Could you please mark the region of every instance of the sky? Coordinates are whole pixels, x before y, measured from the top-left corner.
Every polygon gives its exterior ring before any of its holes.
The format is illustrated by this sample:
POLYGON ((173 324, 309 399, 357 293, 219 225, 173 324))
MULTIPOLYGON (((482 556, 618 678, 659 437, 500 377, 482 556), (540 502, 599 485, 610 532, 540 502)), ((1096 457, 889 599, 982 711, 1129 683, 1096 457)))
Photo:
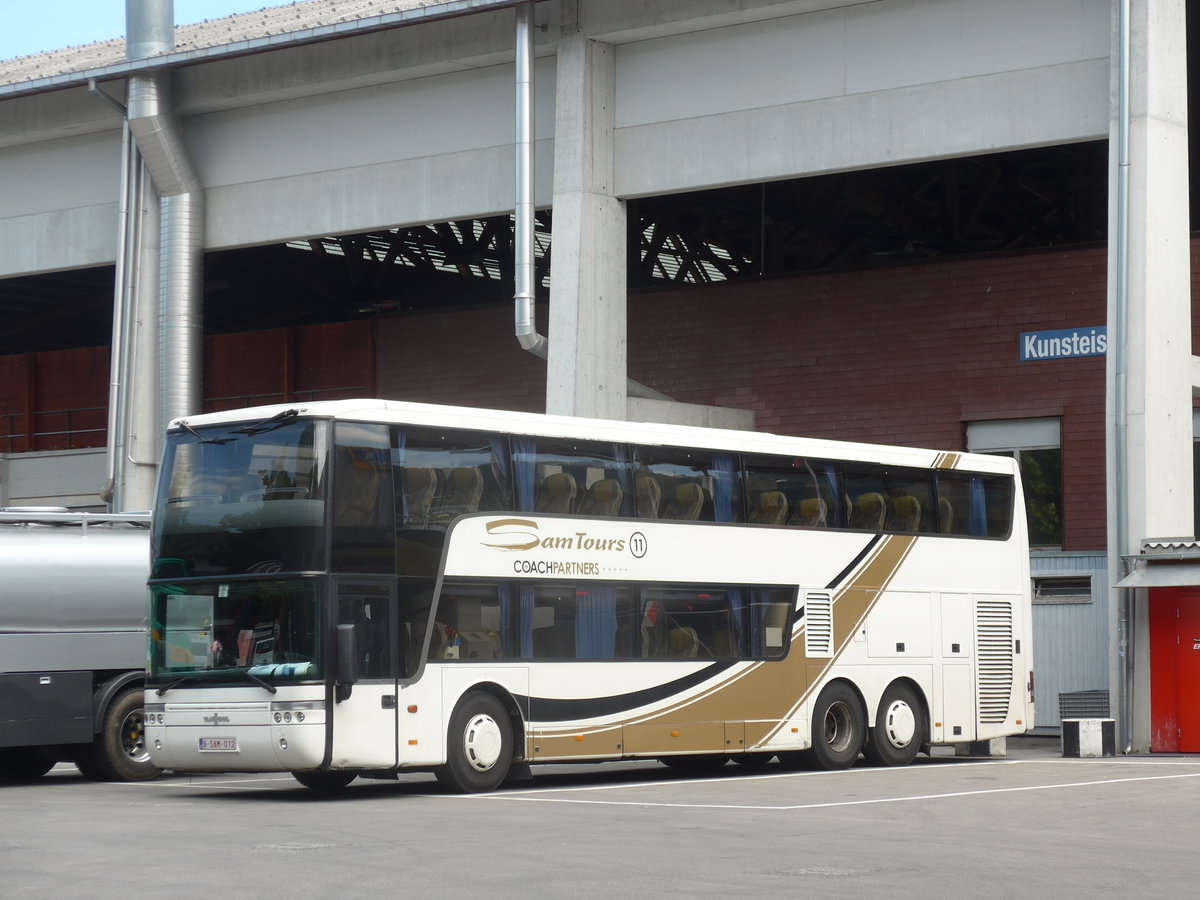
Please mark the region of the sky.
MULTIPOLYGON (((0 30, 0 60, 83 44, 122 37, 125 29, 125 0, 0 0, 5 25, 0 30)), ((174 0, 175 24, 181 25, 284 4, 287 0, 174 0)))

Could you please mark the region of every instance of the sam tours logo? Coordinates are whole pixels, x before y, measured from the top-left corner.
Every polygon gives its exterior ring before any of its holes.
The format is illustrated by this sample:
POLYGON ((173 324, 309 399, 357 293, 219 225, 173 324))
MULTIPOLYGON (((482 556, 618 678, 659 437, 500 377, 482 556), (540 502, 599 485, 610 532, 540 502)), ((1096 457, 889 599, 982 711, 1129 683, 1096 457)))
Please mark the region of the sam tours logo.
POLYGON ((600 575, 600 563, 594 558, 629 552, 637 558, 643 557, 647 550, 647 540, 642 532, 635 532, 627 537, 600 537, 582 530, 559 533, 543 533, 536 521, 520 518, 494 519, 486 523, 485 529, 491 540, 480 541, 484 546, 506 551, 560 551, 586 554, 594 559, 581 561, 521 558, 514 563, 514 570, 519 573, 528 573, 563 575, 600 575))
POLYGON ((1023 333, 1020 336, 1020 360, 1025 361, 1032 361, 1106 355, 1107 348, 1107 335, 1105 326, 1096 326, 1023 333))

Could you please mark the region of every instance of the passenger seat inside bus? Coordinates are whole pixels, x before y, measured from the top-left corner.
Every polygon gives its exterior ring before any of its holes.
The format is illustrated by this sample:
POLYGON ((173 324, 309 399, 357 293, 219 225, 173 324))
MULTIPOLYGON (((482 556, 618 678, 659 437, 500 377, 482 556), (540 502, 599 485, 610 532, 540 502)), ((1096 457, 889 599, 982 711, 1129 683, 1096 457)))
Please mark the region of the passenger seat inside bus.
POLYGON ((657 518, 661 499, 661 490, 656 480, 651 476, 642 476, 637 478, 636 482, 637 518, 657 518))
POLYGON ((479 467, 458 467, 450 471, 448 476, 444 476, 445 490, 437 505, 436 519, 444 525, 457 516, 477 512, 483 490, 483 478, 479 467))
POLYGON ((667 505, 662 518, 667 519, 694 521, 698 519, 704 502, 704 492, 702 487, 694 482, 677 485, 673 498, 667 505))
POLYGON ((619 482, 614 479, 603 479, 594 482, 588 490, 580 506, 579 514, 598 517, 614 517, 620 514, 621 507, 624 494, 619 482))
POLYGON ((668 638, 669 656, 676 658, 693 658, 699 655, 700 642, 695 628, 685 626, 669 629, 668 638))
POLYGON ((577 489, 574 477, 567 473, 560 472, 548 476, 543 483, 542 488, 538 495, 535 506, 535 511, 541 513, 573 513, 577 489))
POLYGON ((796 510, 788 524, 804 527, 823 527, 827 526, 828 507, 824 500, 818 497, 801 499, 796 506, 796 510))
POLYGON ((938 500, 938 529, 941 534, 950 534, 954 533, 954 509, 952 503, 948 498, 943 497, 938 500))
POLYGON ((432 502, 437 488, 437 475, 434 469, 426 467, 410 467, 404 472, 405 526, 410 527, 426 527, 429 522, 432 502))
POLYGON ((882 495, 876 492, 869 492, 861 495, 855 500, 850 522, 850 528, 864 529, 874 531, 883 531, 887 509, 885 501, 882 495))
POLYGON ((902 495, 894 498, 886 523, 887 530, 898 532, 914 532, 919 530, 921 515, 921 504, 916 498, 910 495, 902 495))
POLYGON ((753 524, 774 525, 782 525, 786 523, 789 507, 786 496, 781 491, 765 491, 760 495, 757 507, 751 512, 748 521, 753 524))

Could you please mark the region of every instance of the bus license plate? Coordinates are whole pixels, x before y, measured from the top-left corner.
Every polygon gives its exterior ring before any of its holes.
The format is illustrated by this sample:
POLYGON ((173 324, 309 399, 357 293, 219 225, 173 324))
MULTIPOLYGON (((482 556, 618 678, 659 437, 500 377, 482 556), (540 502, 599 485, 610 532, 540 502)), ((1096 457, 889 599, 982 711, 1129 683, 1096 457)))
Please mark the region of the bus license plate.
POLYGON ((208 751, 227 752, 238 752, 237 737, 201 737, 199 740, 199 750, 202 752, 208 751))

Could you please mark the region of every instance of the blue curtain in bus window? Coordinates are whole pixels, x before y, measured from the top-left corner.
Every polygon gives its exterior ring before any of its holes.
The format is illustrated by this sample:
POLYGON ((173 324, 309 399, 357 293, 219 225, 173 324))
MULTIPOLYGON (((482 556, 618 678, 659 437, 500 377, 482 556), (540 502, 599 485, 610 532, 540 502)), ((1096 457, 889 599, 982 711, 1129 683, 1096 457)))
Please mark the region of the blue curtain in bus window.
POLYGON ((507 582, 498 585, 498 594, 500 605, 500 627, 501 645, 505 657, 530 659, 533 654, 534 589, 532 585, 507 582))
POLYGON ((517 495, 517 506, 520 511, 531 512, 535 509, 536 497, 536 440, 525 438, 512 438, 513 455, 512 464, 517 495))
POLYGON ((983 479, 979 477, 971 477, 970 485, 969 534, 973 536, 987 536, 988 530, 986 496, 983 479))
POLYGON ((713 461, 713 470, 714 512, 715 520, 719 522, 732 522, 734 518, 734 493, 735 485, 733 456, 725 454, 714 454, 713 461))
POLYGON ((614 657, 615 638, 617 625, 616 616, 617 592, 615 586, 595 585, 576 592, 576 654, 579 659, 610 659, 614 657))

